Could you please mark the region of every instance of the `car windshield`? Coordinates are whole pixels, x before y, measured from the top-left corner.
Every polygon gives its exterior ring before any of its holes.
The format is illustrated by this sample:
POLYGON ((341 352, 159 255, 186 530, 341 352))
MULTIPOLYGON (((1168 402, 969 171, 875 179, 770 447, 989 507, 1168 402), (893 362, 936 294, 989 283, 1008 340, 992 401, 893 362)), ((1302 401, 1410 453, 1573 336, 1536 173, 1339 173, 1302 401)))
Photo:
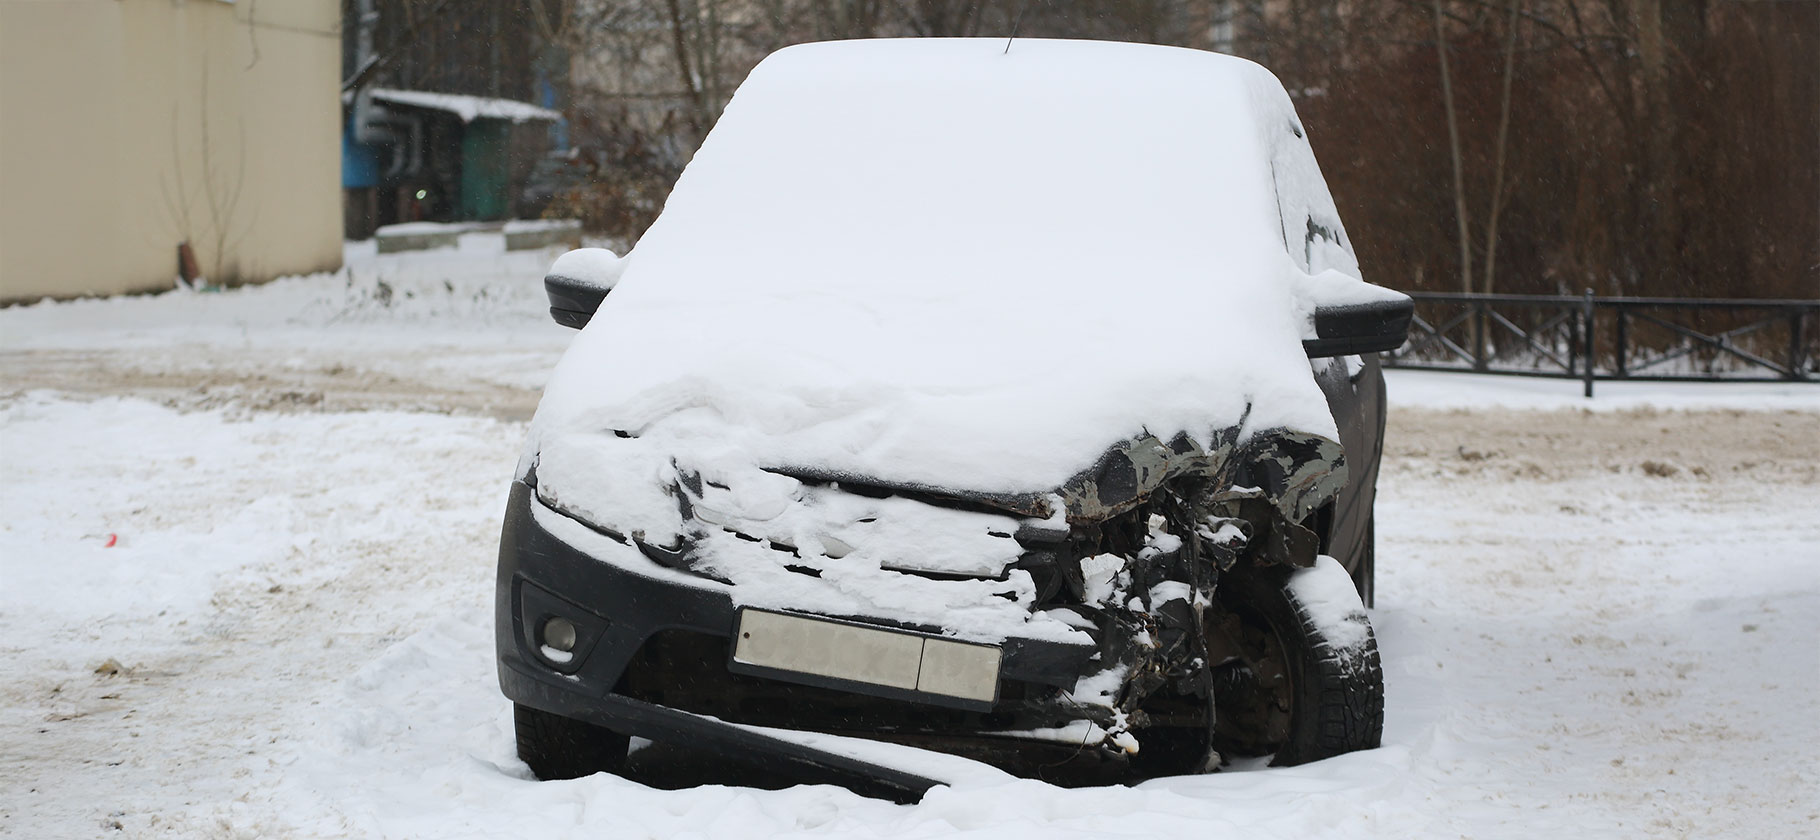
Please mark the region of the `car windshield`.
POLYGON ((1286 210, 1279 184, 1320 179, 1286 94, 1268 71, 1240 59, 1174 48, 1085 42, 923 39, 802 45, 781 51, 754 70, 679 181, 659 219, 630 254, 621 281, 555 372, 533 431, 532 448, 556 435, 616 430, 682 447, 733 449, 762 465, 804 467, 956 489, 1033 492, 1054 488, 1122 439, 1185 433, 1202 442, 1219 430, 1288 428, 1332 437, 1333 423, 1300 346, 1308 315, 1289 290, 1304 268, 1286 253, 1284 219, 1301 211, 1299 192, 1286 210))

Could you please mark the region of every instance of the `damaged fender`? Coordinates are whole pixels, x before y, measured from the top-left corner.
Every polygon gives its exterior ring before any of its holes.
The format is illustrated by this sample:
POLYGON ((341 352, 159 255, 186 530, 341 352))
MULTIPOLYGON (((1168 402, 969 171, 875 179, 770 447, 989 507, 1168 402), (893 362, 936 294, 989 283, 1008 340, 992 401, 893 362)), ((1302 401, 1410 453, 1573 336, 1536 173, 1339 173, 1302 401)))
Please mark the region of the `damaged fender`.
POLYGON ((1064 565, 1063 574, 1084 612, 1099 625, 1101 670, 1082 678, 1066 698, 1102 731, 1101 746, 1132 755, 1140 748, 1131 731, 1153 724, 1146 702, 1162 691, 1194 698, 1210 709, 1212 663, 1206 641, 1220 575, 1241 561, 1307 567, 1318 555, 1319 537, 1300 523, 1338 494, 1348 475, 1340 443, 1318 435, 1284 430, 1261 431, 1242 443, 1231 429, 1206 449, 1184 435, 1167 442, 1148 435, 1119 445, 1060 490, 1080 560, 1064 565))

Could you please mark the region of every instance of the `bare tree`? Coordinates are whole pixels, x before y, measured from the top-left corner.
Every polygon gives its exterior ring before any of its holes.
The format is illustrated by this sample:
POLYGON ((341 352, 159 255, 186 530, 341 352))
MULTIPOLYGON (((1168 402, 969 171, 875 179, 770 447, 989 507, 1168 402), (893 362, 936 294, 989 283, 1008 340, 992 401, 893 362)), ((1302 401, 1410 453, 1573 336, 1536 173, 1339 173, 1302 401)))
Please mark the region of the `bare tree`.
POLYGON ((1453 192, 1457 223, 1461 286, 1462 292, 1471 292, 1473 288, 1470 227, 1463 172, 1462 150, 1448 52, 1448 43, 1441 0, 1433 0, 1435 45, 1440 71, 1440 84, 1446 115, 1453 180, 1453 192))
POLYGON ((241 268, 234 249, 250 233, 257 216, 242 213, 241 201, 246 181, 247 156, 244 122, 236 118, 236 138, 230 163, 214 137, 218 127, 211 115, 208 59, 203 56, 196 127, 201 166, 193 185, 183 163, 183 137, 180 106, 173 102, 171 122, 172 169, 159 180, 168 219, 178 233, 180 254, 205 233, 208 259, 205 270, 217 285, 233 285, 238 282, 241 268), (199 202, 206 213, 206 226, 198 229, 198 214, 191 207, 199 202))
MULTIPOLYGON (((686 92, 688 109, 686 118, 693 146, 699 143, 705 134, 710 118, 702 77, 698 75, 691 62, 692 50, 689 43, 689 31, 692 24, 697 24, 694 28, 700 30, 698 22, 691 19, 685 19, 679 0, 666 0, 669 30, 672 41, 674 59, 682 88, 686 92)), ((715 0, 701 0, 711 6, 715 0)))
POLYGON ((1510 0, 1510 9, 1505 46, 1499 122, 1493 168, 1494 172, 1483 264, 1483 277, 1480 291, 1488 295, 1495 291, 1496 254, 1498 245, 1500 215, 1504 206, 1504 191, 1511 110, 1512 86, 1519 29, 1518 0, 1510 0))

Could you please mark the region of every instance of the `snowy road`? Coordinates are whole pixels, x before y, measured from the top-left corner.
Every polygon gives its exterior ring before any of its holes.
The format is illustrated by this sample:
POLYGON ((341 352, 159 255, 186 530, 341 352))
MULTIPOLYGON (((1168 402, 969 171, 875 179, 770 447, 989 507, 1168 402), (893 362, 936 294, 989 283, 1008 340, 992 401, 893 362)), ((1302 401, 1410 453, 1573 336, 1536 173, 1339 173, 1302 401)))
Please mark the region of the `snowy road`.
POLYGON ((1820 392, 1820 387, 1731 386, 1721 391, 1603 387, 1596 411, 1577 411, 1572 383, 1513 383, 1397 373, 1379 520, 1379 629, 1390 695, 1385 748, 1312 765, 1071 791, 1009 778, 941 790, 907 808, 824 787, 662 789, 704 771, 716 782, 751 781, 661 746, 638 753, 635 775, 537 784, 513 757, 509 712, 492 679, 491 564, 506 487, 537 387, 569 335, 545 322, 536 279, 550 254, 506 255, 482 237, 457 252, 390 258, 355 251, 353 272, 216 295, 181 295, 0 310, 0 835, 16 837, 1083 837, 1121 834, 1230 837, 1804 837, 1820 832, 1820 392))

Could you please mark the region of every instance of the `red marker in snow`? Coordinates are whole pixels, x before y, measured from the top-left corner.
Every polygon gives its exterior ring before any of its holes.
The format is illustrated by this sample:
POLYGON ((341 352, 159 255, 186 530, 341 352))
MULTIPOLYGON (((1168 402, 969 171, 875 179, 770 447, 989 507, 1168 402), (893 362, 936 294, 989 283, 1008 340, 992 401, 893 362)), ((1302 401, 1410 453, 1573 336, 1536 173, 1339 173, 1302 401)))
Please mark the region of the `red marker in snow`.
POLYGON ((117 534, 110 533, 107 537, 104 547, 114 547, 117 542, 117 534))

